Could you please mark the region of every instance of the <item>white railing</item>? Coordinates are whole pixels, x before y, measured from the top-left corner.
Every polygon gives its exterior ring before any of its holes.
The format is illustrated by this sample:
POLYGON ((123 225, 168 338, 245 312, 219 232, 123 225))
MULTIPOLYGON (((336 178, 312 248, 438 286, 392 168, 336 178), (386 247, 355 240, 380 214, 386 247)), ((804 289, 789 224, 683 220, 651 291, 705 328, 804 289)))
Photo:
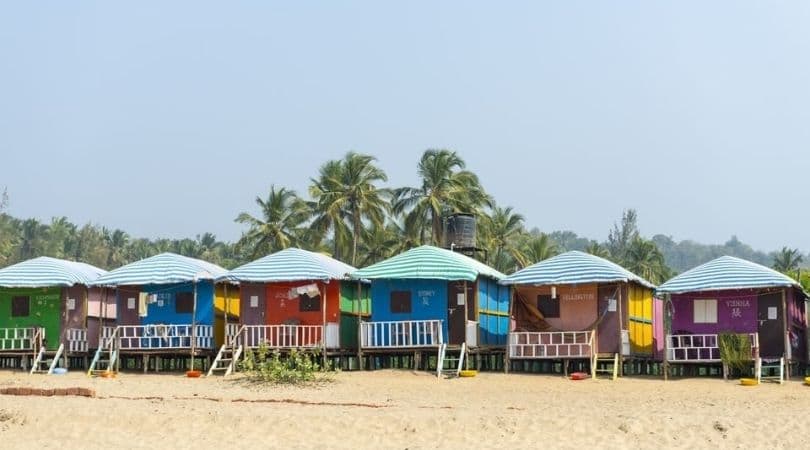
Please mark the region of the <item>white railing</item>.
MULTIPOLYGON (((680 334, 676 335, 667 335, 667 360, 671 362, 675 362, 716 363, 721 361, 718 334, 680 334)), ((752 349, 751 359, 756 360, 759 350, 758 333, 749 333, 748 336, 750 340, 752 349)))
POLYGON ((234 345, 241 345, 247 348, 256 348, 263 344, 267 347, 273 349, 312 348, 322 347, 323 331, 323 326, 319 325, 253 325, 233 326, 229 325, 226 331, 230 333, 235 333, 234 345))
MULTIPOLYGON (((0 351, 33 351, 35 348, 35 338, 37 327, 26 327, 24 328, 0 328, 0 351)), ((39 329, 41 333, 40 338, 44 338, 44 329, 39 329)))
POLYGON ((85 353, 88 351, 87 330, 83 329, 71 328, 72 329, 67 329, 65 333, 68 353, 85 353))
POLYGON ((380 349, 403 348, 438 347, 444 342, 441 320, 408 320, 402 321, 362 322, 360 335, 362 348, 376 348, 380 349))
POLYGON ((509 334, 509 352, 510 358, 519 359, 558 359, 589 358, 593 355, 594 331, 574 331, 570 332, 513 332, 509 334))
MULTIPOLYGON (((190 349, 192 342, 192 324, 154 324, 152 325, 125 325, 114 327, 104 327, 102 334, 105 342, 117 332, 115 339, 120 343, 115 346, 122 350, 167 350, 190 349)), ((195 336, 195 349, 209 349, 213 347, 213 327, 209 325, 196 325, 195 336)))

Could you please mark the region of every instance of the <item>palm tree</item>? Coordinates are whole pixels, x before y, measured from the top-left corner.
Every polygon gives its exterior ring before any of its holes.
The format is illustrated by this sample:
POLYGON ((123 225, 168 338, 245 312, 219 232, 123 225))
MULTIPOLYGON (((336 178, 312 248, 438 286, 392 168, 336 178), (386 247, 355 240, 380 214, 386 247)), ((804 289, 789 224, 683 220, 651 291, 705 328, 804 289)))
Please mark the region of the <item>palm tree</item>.
POLYGON ((525 258, 521 263, 520 267, 522 268, 527 266, 553 257, 559 254, 559 248, 555 242, 545 233, 540 233, 540 234, 532 237, 524 246, 523 251, 525 258))
POLYGON ((110 269, 118 267, 124 264, 126 260, 125 255, 126 250, 129 243, 129 237, 127 233, 122 230, 118 229, 111 232, 107 228, 102 228, 102 233, 107 250, 106 267, 110 269))
POLYGON ((654 242, 636 236, 626 248, 625 254, 625 258, 622 265, 630 271, 655 284, 661 284, 669 278, 671 271, 666 265, 663 255, 654 242))
POLYGON ((21 223, 20 241, 18 248, 20 261, 43 255, 47 241, 47 236, 48 230, 47 226, 34 219, 27 219, 21 223))
POLYGON ((587 245, 584 249, 586 253, 599 257, 606 259, 610 259, 610 253, 607 248, 601 245, 596 241, 591 241, 591 243, 587 245))
POLYGON ((311 179, 311 185, 309 189, 310 196, 315 200, 309 203, 311 209, 316 213, 305 240, 312 246, 317 248, 327 235, 331 232, 332 256, 337 259, 342 259, 344 252, 348 253, 351 240, 351 231, 345 216, 345 212, 337 202, 327 203, 326 198, 330 197, 328 193, 339 191, 343 174, 343 160, 331 160, 322 165, 317 179, 311 179))
POLYGON ((55 257, 63 258, 71 254, 71 244, 75 241, 75 237, 77 229, 75 224, 69 222, 67 218, 63 217, 56 217, 52 218, 51 223, 48 228, 48 233, 49 237, 48 244, 48 254, 55 257))
POLYGON ((426 232, 429 228, 431 242, 435 245, 441 245, 443 238, 443 218, 446 214, 455 212, 472 213, 480 216, 483 206, 491 206, 491 199, 481 186, 477 176, 473 173, 464 169, 466 164, 457 153, 447 150, 430 149, 425 151, 418 165, 418 174, 422 181, 421 188, 407 187, 396 189, 394 193, 393 210, 395 214, 405 214, 405 226, 419 226, 421 243, 426 243, 426 232))
POLYGON ((364 255, 360 262, 360 267, 364 267, 375 263, 393 256, 400 241, 397 228, 392 225, 371 224, 373 225, 364 231, 363 238, 360 243, 360 253, 364 255))
POLYGON ((388 207, 389 190, 377 187, 375 183, 387 181, 386 173, 373 163, 377 160, 372 156, 349 152, 340 163, 329 162, 322 169, 321 175, 325 173, 330 176, 325 180, 312 180, 313 186, 310 191, 317 204, 317 209, 320 213, 318 218, 330 222, 335 234, 336 245, 340 243, 340 221, 351 226, 352 243, 350 264, 355 265, 357 261, 358 246, 363 230, 364 220, 374 225, 383 225, 388 207))
POLYGON ((272 186, 266 199, 258 197, 254 200, 261 210, 261 217, 256 217, 246 212, 241 212, 235 220, 239 223, 248 225, 249 229, 242 236, 236 245, 242 248, 247 248, 250 255, 254 258, 299 244, 299 228, 308 220, 309 214, 307 206, 297 195, 293 190, 272 186))
POLYGON ((803 257, 798 249, 791 249, 785 246, 773 256, 773 269, 785 273, 797 270, 803 261, 803 257))
POLYGON ((484 248, 490 250, 490 262, 497 270, 504 271, 516 264, 521 266, 525 265, 526 259, 518 244, 518 239, 525 231, 523 226, 524 218, 521 214, 514 213, 512 207, 502 208, 494 204, 491 213, 483 217, 480 233, 484 248))

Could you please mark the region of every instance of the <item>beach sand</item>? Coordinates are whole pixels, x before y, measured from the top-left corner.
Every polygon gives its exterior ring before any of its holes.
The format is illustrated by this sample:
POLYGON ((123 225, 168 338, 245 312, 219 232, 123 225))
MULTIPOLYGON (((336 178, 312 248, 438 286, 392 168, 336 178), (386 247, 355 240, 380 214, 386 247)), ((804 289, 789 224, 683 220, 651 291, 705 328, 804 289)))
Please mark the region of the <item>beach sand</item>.
POLYGON ((124 373, 113 379, 89 378, 78 372, 60 376, 33 376, 18 372, 0 371, 0 388, 19 386, 40 388, 81 387, 94 388, 98 397, 40 397, 0 395, 0 448, 246 448, 528 448, 653 448, 810 448, 810 388, 795 381, 749 387, 716 379, 687 379, 664 382, 660 379, 624 378, 616 381, 602 380, 569 381, 559 376, 482 373, 472 379, 438 379, 431 373, 383 370, 374 372, 348 372, 335 374, 332 381, 316 387, 255 386, 241 377, 188 379, 179 374, 148 374, 124 373))

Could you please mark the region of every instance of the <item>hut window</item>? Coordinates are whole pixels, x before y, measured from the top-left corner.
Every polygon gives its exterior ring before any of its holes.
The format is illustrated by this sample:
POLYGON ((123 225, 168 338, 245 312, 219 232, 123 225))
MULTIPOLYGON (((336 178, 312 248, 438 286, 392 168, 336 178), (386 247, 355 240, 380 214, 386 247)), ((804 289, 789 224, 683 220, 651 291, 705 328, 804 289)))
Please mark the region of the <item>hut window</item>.
POLYGON ((558 295, 557 298, 554 298, 550 295, 537 295, 537 304, 538 310, 542 313, 545 318, 560 318, 560 300, 558 295))
POLYGON ((182 292, 176 294, 175 301, 175 307, 176 313, 193 313, 193 306, 194 301, 193 297, 193 293, 189 292, 182 292))
POLYGON ((704 323, 717 324, 717 299, 695 299, 693 302, 694 323, 704 323))
POLYGON ((390 295, 390 309, 392 313, 411 313, 412 309, 411 298, 411 291, 392 291, 390 295))
POLYGON ((299 295, 299 312, 304 312, 321 311, 321 296, 319 295, 312 297, 306 294, 299 295))
POLYGON ((30 298, 27 296, 16 296, 12 298, 11 317, 28 317, 30 314, 30 298))

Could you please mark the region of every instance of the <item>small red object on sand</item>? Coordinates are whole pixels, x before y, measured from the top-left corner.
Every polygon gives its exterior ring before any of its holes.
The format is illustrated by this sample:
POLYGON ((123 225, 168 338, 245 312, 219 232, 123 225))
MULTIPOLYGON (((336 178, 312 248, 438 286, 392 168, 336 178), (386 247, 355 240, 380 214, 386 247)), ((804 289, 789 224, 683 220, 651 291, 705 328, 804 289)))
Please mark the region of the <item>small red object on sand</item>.
POLYGON ((583 380, 588 378, 590 376, 586 373, 582 372, 575 372, 570 375, 570 379, 573 380, 583 380))

